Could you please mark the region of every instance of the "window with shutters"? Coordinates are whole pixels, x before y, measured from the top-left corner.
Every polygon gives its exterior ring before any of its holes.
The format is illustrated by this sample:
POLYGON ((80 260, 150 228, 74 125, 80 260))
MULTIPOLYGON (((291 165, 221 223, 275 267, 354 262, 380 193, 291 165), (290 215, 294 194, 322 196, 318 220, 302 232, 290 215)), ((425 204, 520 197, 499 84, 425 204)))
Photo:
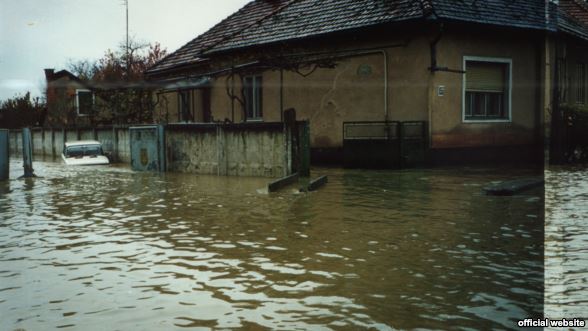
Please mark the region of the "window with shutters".
POLYGON ((78 116, 87 116, 91 114, 92 108, 94 103, 94 99, 93 94, 90 90, 84 89, 77 89, 76 92, 75 105, 78 116))
POLYGON ((262 107, 262 76, 246 76, 244 79, 244 85, 245 107, 246 112, 247 120, 250 121, 262 120, 263 116, 262 107))
POLYGON ((496 58, 464 57, 464 64, 465 71, 464 80, 463 103, 463 118, 464 122, 475 122, 479 121, 487 122, 491 121, 502 122, 511 120, 511 101, 512 61, 508 59, 496 58))

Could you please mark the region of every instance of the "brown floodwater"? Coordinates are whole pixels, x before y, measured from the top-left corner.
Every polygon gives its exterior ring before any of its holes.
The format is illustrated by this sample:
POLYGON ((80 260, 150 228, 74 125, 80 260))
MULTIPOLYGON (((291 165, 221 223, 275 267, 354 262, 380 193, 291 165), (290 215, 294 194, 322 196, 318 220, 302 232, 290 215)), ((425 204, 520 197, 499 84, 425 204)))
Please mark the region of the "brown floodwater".
POLYGON ((546 185, 545 253, 545 315, 552 318, 588 318, 588 170, 586 166, 578 167, 567 166, 547 168, 545 173, 546 185))
POLYGON ((543 188, 512 197, 493 197, 482 194, 482 187, 492 182, 530 175, 542 175, 542 170, 514 168, 459 168, 377 171, 313 168, 313 176, 329 174, 329 184, 315 193, 297 193, 293 187, 271 195, 263 191, 269 179, 203 176, 173 173, 160 174, 134 172, 123 166, 65 168, 61 163, 49 160, 34 162, 37 179, 17 179, 22 173, 22 161, 11 159, 11 180, 0 183, 0 330, 47 330, 51 329, 90 330, 223 329, 231 328, 300 330, 359 329, 515 329, 516 320, 543 315, 543 188))

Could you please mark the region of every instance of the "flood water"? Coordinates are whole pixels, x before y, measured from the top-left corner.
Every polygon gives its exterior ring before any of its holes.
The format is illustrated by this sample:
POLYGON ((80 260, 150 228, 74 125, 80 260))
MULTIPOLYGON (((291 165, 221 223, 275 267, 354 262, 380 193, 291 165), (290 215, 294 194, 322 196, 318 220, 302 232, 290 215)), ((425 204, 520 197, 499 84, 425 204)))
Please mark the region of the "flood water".
POLYGON ((22 161, 11 160, 11 181, 0 183, 0 330, 47 330, 51 329, 88 330, 225 329, 229 328, 303 330, 354 329, 513 329, 518 319, 543 315, 543 234, 543 189, 536 189, 514 197, 492 197, 483 195, 481 187, 496 181, 543 173, 526 169, 455 168, 426 170, 372 171, 313 168, 313 176, 329 174, 329 184, 315 193, 296 193, 294 189, 268 194, 263 191, 269 179, 138 173, 121 166, 65 168, 58 162, 44 161, 34 162, 35 173, 43 178, 17 179, 22 173, 22 161))
POLYGON ((552 167, 545 171, 546 187, 545 261, 545 315, 555 318, 588 318, 588 167, 552 167))

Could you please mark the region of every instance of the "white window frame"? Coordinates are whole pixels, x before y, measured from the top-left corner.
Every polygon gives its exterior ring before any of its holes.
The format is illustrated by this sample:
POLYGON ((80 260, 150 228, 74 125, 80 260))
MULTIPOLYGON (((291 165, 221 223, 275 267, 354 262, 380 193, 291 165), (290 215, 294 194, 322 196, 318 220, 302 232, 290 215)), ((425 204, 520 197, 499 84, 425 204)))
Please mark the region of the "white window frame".
MULTIPOLYGON (((254 92, 256 88, 260 90, 260 95, 262 95, 263 91, 263 75, 259 74, 255 75, 249 75, 244 77, 244 79, 246 79, 251 78, 252 82, 252 84, 251 88, 253 89, 253 93, 252 94, 253 98, 252 102, 255 111, 255 105, 258 105, 258 110, 261 110, 262 114, 263 114, 263 104, 259 102, 261 101, 256 99, 256 95, 254 92), (260 77, 261 82, 261 86, 257 86, 256 82, 256 78, 260 77)), ((263 116, 264 115, 259 116, 259 114, 254 114, 258 117, 248 117, 247 110, 246 108, 245 114, 246 118, 246 122, 263 122, 263 116)), ((262 97, 262 102, 263 100, 263 95, 262 97)))
POLYGON ((508 123, 512 122, 512 82, 513 78, 512 71, 512 59, 510 58, 489 57, 471 56, 464 56, 462 67, 465 72, 467 67, 466 65, 468 61, 495 63, 508 64, 508 75, 507 88, 508 98, 507 102, 508 112, 508 118, 502 119, 480 120, 472 119, 466 119, 466 94, 467 72, 462 75, 462 123, 508 123))
POLYGON ((76 112, 78 116, 88 116, 91 114, 80 114, 80 110, 79 93, 82 92, 90 92, 92 96, 92 105, 94 105, 95 100, 95 96, 93 92, 91 90, 87 89, 76 89, 76 95, 75 102, 76 112))

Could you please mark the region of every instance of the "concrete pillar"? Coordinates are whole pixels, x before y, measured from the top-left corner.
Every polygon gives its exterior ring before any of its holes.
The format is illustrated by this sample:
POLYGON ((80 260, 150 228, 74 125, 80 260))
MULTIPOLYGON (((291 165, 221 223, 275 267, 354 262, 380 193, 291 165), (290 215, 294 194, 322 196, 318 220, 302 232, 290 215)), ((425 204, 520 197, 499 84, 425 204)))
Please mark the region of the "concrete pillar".
POLYGON ((1 129, 0 132, 0 180, 7 180, 9 177, 9 138, 10 140, 9 130, 1 129))
POLYGON ((116 127, 114 125, 112 128, 113 152, 113 156, 112 154, 113 160, 113 162, 118 162, 119 158, 119 154, 118 156, 119 151, 118 144, 118 132, 116 127))
POLYGON ((158 145, 158 151, 159 171, 161 172, 165 172, 166 170, 166 149, 165 130, 165 126, 163 125, 158 125, 157 127, 158 145))
POLYGON ((310 177, 310 128, 309 121, 305 121, 300 123, 298 129, 298 133, 299 151, 298 149, 299 157, 299 161, 298 172, 300 176, 305 177, 310 177))
POLYGON ((34 177, 34 171, 32 165, 32 153, 33 155, 32 137, 30 128, 23 128, 22 132, 23 138, 23 157, 24 177, 34 177))
POLYGON ((284 111, 284 127, 283 131, 285 148, 284 153, 284 177, 292 174, 293 147, 292 138, 293 127, 296 125, 296 113, 295 109, 291 108, 284 111))

